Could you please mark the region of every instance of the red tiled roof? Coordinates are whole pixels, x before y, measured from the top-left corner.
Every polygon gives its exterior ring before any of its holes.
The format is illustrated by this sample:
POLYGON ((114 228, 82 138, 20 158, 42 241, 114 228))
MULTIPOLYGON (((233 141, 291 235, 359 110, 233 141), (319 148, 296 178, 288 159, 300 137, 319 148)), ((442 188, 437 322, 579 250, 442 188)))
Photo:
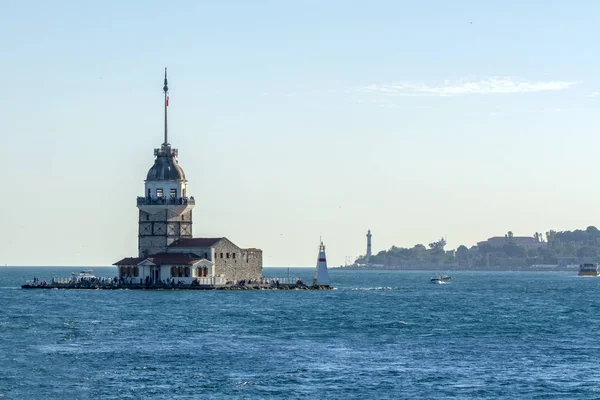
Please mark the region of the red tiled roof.
POLYGON ((158 253, 146 258, 156 264, 165 264, 174 265, 172 264, 181 265, 190 265, 195 263, 199 261, 204 258, 192 253, 158 253))
POLYGON ((111 265, 136 265, 143 261, 144 259, 145 258, 134 257, 130 257, 128 258, 124 258, 121 260, 111 265))
POLYGON ((200 247, 205 248, 210 247, 218 242, 224 238, 182 238, 171 244, 169 247, 173 248, 180 247, 200 247))
POLYGON ((137 265, 143 261, 146 260, 150 261, 155 264, 182 265, 191 265, 204 258, 194 253, 159 253, 150 256, 146 258, 142 258, 136 257, 125 258, 113 264, 116 266, 125 265, 129 266, 133 265, 137 265))

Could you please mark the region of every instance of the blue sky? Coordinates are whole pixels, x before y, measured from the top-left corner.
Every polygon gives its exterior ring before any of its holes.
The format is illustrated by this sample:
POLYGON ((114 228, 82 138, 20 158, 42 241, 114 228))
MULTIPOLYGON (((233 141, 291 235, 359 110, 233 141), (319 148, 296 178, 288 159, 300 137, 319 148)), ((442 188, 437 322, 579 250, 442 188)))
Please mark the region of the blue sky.
POLYGON ((5 174, 5 194, 0 197, 0 262, 12 265, 105 265, 137 252, 137 212, 134 198, 143 192, 143 181, 162 138, 162 71, 167 65, 170 79, 170 137, 189 180, 190 191, 198 200, 194 216, 194 236, 225 236, 242 246, 263 248, 266 266, 313 265, 320 235, 327 242, 330 264, 339 265, 348 257, 364 253, 366 229, 372 229, 374 250, 431 242, 445 235, 453 248, 512 230, 517 235, 531 235, 536 231, 577 229, 600 224, 597 197, 598 108, 600 101, 597 49, 599 2, 473 2, 321 1, 107 2, 90 6, 73 1, 4 3, 0 23, 0 69, 5 95, 0 97, 3 131, 0 140, 4 153, 0 165, 5 174))

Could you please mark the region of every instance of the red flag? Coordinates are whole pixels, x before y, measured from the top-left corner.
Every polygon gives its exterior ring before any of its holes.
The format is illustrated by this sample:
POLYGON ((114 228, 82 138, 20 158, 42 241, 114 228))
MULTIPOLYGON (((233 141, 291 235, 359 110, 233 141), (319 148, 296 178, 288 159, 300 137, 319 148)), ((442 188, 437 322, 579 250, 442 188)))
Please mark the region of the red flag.
POLYGON ((166 99, 166 106, 170 105, 169 104, 169 96, 167 96, 166 99))

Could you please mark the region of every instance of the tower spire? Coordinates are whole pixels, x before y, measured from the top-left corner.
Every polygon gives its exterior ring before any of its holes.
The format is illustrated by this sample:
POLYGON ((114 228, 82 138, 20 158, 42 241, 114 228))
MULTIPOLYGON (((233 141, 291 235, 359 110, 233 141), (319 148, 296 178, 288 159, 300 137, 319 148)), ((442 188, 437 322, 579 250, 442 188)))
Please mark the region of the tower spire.
POLYGON ((165 146, 169 144, 168 141, 168 134, 167 113, 167 109, 169 100, 168 91, 167 73, 167 69, 165 66, 165 72, 164 85, 163 89, 165 97, 164 112, 164 143, 163 143, 165 146))

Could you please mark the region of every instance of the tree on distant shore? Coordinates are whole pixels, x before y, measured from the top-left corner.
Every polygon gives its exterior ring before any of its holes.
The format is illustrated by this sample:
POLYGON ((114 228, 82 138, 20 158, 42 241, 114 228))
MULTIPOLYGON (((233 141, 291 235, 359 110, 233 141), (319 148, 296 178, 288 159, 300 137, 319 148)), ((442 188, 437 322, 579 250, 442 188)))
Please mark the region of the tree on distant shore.
POLYGON ((446 244, 446 242, 444 238, 441 238, 440 240, 429 244, 430 249, 433 250, 441 250, 443 251, 446 244))
POLYGON ((546 232, 546 238, 549 246, 554 247, 556 244, 556 238, 557 232, 553 230, 549 230, 551 231, 546 232))
POLYGON ((586 246, 579 248, 577 251, 577 257, 584 258, 592 258, 597 257, 598 253, 596 248, 591 246, 586 246))
POLYGON ((507 244, 508 243, 513 243, 514 241, 514 235, 512 231, 508 231, 508 232, 505 236, 507 244))

